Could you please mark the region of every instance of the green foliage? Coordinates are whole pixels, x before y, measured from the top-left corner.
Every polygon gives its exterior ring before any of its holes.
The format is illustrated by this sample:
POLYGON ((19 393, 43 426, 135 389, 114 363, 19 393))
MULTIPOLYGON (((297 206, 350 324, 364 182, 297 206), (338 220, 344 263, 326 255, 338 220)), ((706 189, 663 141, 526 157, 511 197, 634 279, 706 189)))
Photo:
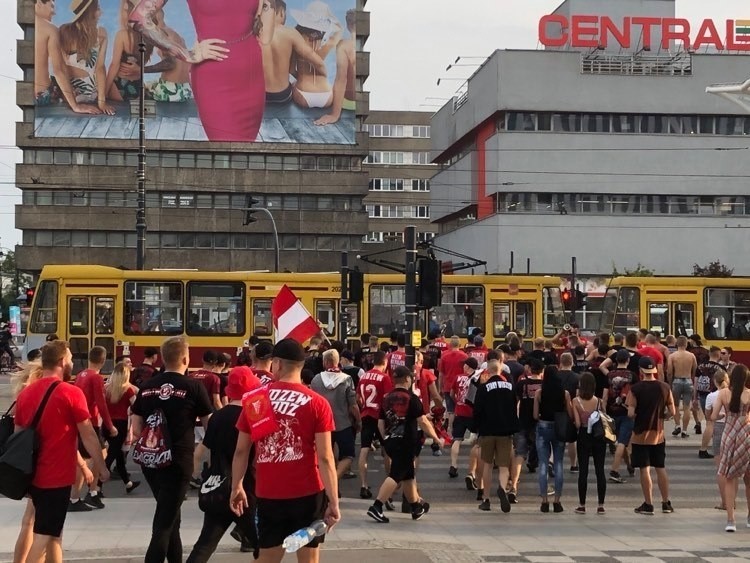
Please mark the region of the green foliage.
POLYGON ((613 261, 613 270, 612 277, 652 277, 655 275, 653 270, 647 268, 639 262, 634 269, 630 269, 626 268, 622 271, 618 270, 616 265, 613 261))
POLYGON ((718 260, 708 264, 707 266, 701 266, 698 264, 693 264, 693 275, 697 277, 732 277, 734 270, 722 264, 718 260))

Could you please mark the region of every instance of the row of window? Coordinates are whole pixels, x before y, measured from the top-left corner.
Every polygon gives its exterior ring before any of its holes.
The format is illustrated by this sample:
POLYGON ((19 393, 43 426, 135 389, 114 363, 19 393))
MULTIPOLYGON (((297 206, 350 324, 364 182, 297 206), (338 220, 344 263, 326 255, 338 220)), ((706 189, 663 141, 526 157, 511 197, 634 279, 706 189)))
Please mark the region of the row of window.
MULTIPOLYGON (((286 171, 361 171, 362 157, 340 156, 323 156, 273 155, 238 153, 149 152, 146 156, 146 167, 175 168, 223 169, 286 171)), ((138 152, 128 151, 56 150, 24 150, 23 163, 28 164, 53 164, 66 165, 123 166, 136 167, 138 163, 138 152)))
POLYGON ((424 179, 409 179, 387 178, 372 178, 369 182, 369 191, 411 191, 430 192, 430 180, 424 179))
POLYGON ((691 214, 711 216, 729 216, 750 214, 750 197, 736 196, 687 196, 619 195, 579 194, 521 193, 495 193, 496 213, 593 213, 609 215, 646 214, 691 214))
MULTIPOLYGON (((372 231, 363 237, 363 243, 367 244, 389 242, 403 242, 403 232, 382 232, 372 231)), ((425 242, 434 238, 435 233, 427 232, 417 232, 417 242, 425 242)))
POLYGON ((369 132, 370 137, 406 138, 430 138, 430 126, 406 125, 372 124, 365 124, 362 131, 369 132))
POLYGON ((369 218, 407 218, 430 219, 430 210, 429 206, 425 205, 410 206, 406 205, 365 205, 369 218))
POLYGON ((684 115, 650 114, 646 115, 634 114, 584 113, 553 113, 509 112, 498 122, 498 129, 502 131, 527 131, 648 134, 693 135, 750 135, 750 117, 740 116, 684 115))
MULTIPOLYGON (((272 234, 251 233, 169 233, 147 232, 146 248, 157 249, 206 249, 271 250, 275 248, 275 238, 272 234)), ((49 247, 136 248, 136 233, 109 231, 27 230, 23 230, 23 246, 49 247)), ((360 250, 362 239, 358 236, 347 236, 279 234, 279 242, 281 250, 306 250, 337 251, 360 250)))
POLYGON ((366 164, 416 165, 427 165, 431 164, 431 156, 429 152, 414 152, 392 151, 370 151, 369 155, 365 160, 366 164))
MULTIPOLYGON (((137 195, 135 191, 70 191, 60 190, 23 190, 22 199, 24 205, 48 206, 49 205, 91 207, 137 207, 137 195)), ((196 192, 160 192, 148 191, 146 195, 146 208, 151 209, 157 208, 240 209, 247 207, 247 194, 215 194, 196 192)), ((292 211, 296 210, 343 211, 362 211, 362 198, 357 196, 331 196, 327 195, 315 196, 252 194, 253 198, 259 201, 256 207, 264 207, 274 210, 292 211)))

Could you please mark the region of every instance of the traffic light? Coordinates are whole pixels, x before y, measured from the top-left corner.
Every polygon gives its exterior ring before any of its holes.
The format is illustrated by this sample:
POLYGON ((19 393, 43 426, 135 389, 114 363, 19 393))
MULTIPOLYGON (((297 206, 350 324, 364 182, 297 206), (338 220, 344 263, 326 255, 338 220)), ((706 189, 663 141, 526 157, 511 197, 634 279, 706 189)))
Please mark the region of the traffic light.
POLYGON ((570 309, 573 301, 573 291, 567 288, 562 290, 561 295, 562 300, 565 310, 570 309))
POLYGON ((418 262, 418 268, 419 278, 417 303, 419 307, 428 309, 442 305, 442 270, 441 261, 433 259, 422 258, 418 262))
POLYGON ((257 218, 252 216, 258 211, 252 207, 260 203, 260 200, 248 195, 246 198, 245 215, 243 222, 243 226, 246 226, 257 221, 257 218))
POLYGON ((350 269, 347 271, 348 281, 348 294, 345 300, 348 303, 358 303, 364 300, 364 275, 360 270, 350 269))
POLYGON ((588 294, 579 290, 576 290, 575 293, 576 305, 578 310, 583 309, 587 304, 587 300, 588 294))
POLYGON ((35 288, 27 288, 25 292, 26 296, 26 306, 31 307, 33 300, 35 292, 35 288))

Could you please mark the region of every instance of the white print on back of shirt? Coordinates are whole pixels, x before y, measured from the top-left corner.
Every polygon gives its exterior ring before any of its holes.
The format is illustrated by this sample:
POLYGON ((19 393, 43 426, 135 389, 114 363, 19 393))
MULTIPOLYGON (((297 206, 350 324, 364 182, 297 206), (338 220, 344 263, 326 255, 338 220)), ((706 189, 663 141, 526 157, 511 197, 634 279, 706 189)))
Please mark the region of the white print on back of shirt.
POLYGON ((271 389, 269 395, 275 413, 290 416, 294 416, 299 407, 306 405, 312 400, 311 396, 297 391, 285 389, 271 389))
POLYGON ((295 432, 295 428, 299 423, 298 419, 288 418, 282 418, 279 422, 280 429, 257 443, 257 452, 256 463, 279 463, 296 461, 303 458, 301 439, 295 432))

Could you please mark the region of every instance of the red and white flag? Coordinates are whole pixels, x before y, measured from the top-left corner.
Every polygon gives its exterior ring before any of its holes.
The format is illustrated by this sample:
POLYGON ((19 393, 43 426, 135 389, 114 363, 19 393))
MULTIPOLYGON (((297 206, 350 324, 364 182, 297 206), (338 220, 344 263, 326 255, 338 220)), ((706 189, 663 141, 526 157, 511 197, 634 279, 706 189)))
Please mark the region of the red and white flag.
POLYGON ((273 301, 271 308, 276 342, 286 338, 291 338, 301 343, 318 333, 321 329, 304 306, 290 289, 285 284, 273 301))

